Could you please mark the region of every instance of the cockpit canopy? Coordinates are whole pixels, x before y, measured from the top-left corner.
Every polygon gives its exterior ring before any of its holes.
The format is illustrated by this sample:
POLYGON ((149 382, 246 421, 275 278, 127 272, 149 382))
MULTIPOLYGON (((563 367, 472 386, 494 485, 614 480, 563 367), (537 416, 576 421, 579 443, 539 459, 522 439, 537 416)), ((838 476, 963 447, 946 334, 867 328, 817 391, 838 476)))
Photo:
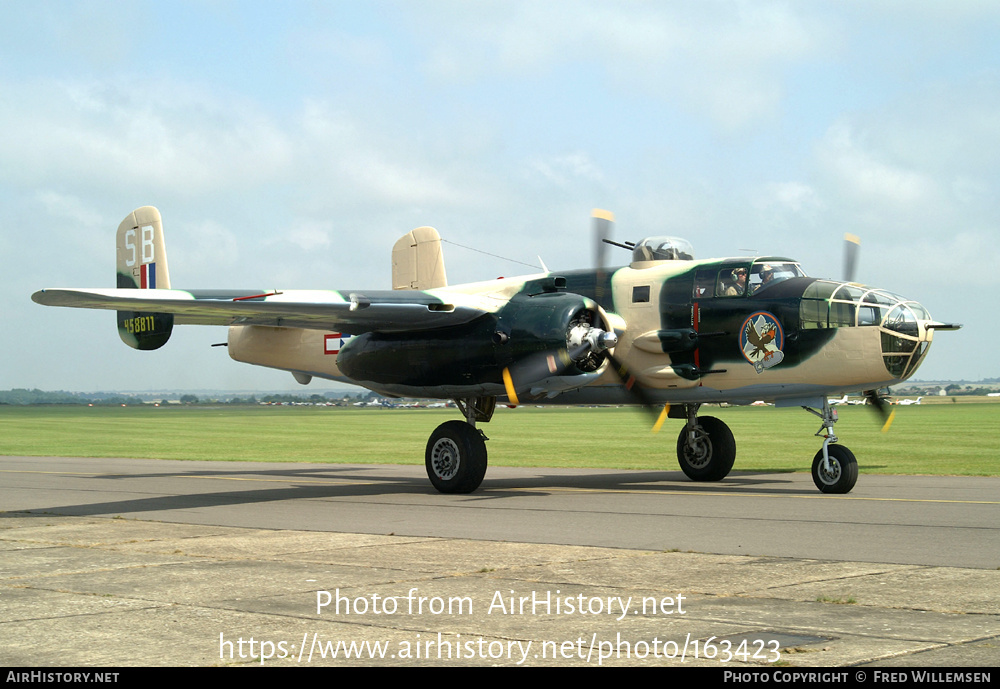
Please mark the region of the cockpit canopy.
POLYGON ((676 260, 692 260, 694 256, 693 247, 689 241, 683 238, 662 236, 646 237, 632 247, 632 268, 648 267, 648 263, 655 261, 676 260))

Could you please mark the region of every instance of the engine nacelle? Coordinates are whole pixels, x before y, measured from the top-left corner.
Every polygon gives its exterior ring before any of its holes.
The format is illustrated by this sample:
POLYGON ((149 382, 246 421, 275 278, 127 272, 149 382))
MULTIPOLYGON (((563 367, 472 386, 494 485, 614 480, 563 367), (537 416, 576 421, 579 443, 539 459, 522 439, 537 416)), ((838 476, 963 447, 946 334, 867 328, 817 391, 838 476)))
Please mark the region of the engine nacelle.
MULTIPOLYGON (((450 329, 427 332, 389 333, 368 333, 352 338, 338 355, 337 364, 342 373, 358 383, 390 394, 407 395, 420 388, 426 396, 428 389, 441 397, 455 397, 504 394, 502 370, 538 353, 566 351, 570 332, 587 322, 610 331, 596 303, 580 295, 567 293, 544 293, 533 296, 520 295, 512 299, 495 313, 484 316, 468 324, 450 329)), ((589 354, 559 374, 566 376, 592 372, 604 362, 601 354, 589 354)))

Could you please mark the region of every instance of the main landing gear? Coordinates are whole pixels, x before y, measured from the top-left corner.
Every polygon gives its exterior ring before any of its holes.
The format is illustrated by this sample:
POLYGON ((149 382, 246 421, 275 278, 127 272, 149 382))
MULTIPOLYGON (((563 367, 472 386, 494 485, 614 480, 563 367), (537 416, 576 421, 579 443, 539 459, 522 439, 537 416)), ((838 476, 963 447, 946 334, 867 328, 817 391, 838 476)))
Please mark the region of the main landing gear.
POLYGON ((828 400, 824 398, 823 408, 821 412, 806 406, 801 407, 822 419, 822 425, 815 435, 824 438, 822 449, 815 455, 812 465, 812 474, 814 482, 818 489, 824 493, 845 494, 852 490, 858 478, 858 466, 854 454, 845 446, 837 444, 838 438, 833 432, 833 426, 838 419, 837 411, 831 408, 828 400))
POLYGON ((726 424, 718 418, 709 416, 697 417, 697 411, 700 405, 684 405, 684 411, 687 421, 677 440, 677 457, 682 470, 692 481, 720 481, 728 475, 734 464, 736 453, 736 444, 733 434, 726 424))
MULTIPOLYGON (((485 423, 491 420, 496 404, 496 397, 478 397, 455 401, 465 417, 465 421, 452 420, 439 425, 428 441, 425 456, 426 471, 433 486, 442 493, 471 493, 479 487, 485 475, 488 463, 485 434, 476 427, 477 422, 485 423)), ((700 482, 719 481, 726 477, 734 465, 736 448, 734 436, 726 424, 716 417, 696 415, 700 405, 690 404, 670 409, 671 418, 686 418, 686 423, 677 440, 677 454, 680 467, 691 480, 700 482)), ((822 412, 807 406, 801 407, 822 419, 822 425, 815 435, 824 438, 823 446, 813 459, 812 474, 815 485, 823 493, 844 494, 852 490, 858 478, 857 460, 849 449, 839 443, 832 427, 838 419, 835 411, 824 398, 822 412)))
POLYGON ((477 422, 488 422, 492 417, 496 403, 496 397, 481 397, 464 400, 455 400, 466 419, 465 421, 452 420, 438 426, 428 440, 425 455, 426 471, 433 486, 442 493, 471 493, 479 487, 485 475, 488 463, 485 434, 475 426, 477 422))

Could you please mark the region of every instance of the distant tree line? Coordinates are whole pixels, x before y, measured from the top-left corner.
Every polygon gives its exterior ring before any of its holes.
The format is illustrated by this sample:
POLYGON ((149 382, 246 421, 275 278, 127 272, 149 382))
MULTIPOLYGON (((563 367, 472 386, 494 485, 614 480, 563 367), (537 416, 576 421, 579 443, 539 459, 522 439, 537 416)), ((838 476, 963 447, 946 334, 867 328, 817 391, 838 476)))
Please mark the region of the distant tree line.
POLYGON ((63 391, 44 391, 36 389, 12 389, 5 391, 0 391, 0 404, 13 405, 81 405, 85 404, 117 406, 126 405, 140 405, 144 403, 142 399, 135 396, 112 392, 78 393, 63 391))
POLYGON ((316 405, 346 403, 353 400, 349 395, 333 397, 319 394, 306 395, 281 394, 275 393, 258 395, 253 393, 248 397, 235 396, 227 398, 221 398, 214 396, 199 397, 193 394, 182 395, 179 399, 179 403, 189 405, 196 404, 227 405, 291 404, 309 404, 316 405))
POLYGON ((969 384, 963 385, 956 383, 945 385, 931 385, 909 384, 892 388, 891 395, 918 395, 931 396, 944 394, 950 396, 984 396, 998 391, 998 385, 985 385, 969 384))
POLYGON ((200 397, 196 394, 186 393, 173 400, 163 399, 152 399, 148 393, 144 397, 113 392, 80 393, 63 391, 44 391, 36 389, 13 389, 0 392, 0 405, 86 405, 129 406, 158 403, 162 406, 179 403, 183 405, 232 405, 287 404, 347 404, 356 401, 359 397, 329 393, 325 395, 315 394, 310 395, 274 394, 223 397, 210 395, 200 397))

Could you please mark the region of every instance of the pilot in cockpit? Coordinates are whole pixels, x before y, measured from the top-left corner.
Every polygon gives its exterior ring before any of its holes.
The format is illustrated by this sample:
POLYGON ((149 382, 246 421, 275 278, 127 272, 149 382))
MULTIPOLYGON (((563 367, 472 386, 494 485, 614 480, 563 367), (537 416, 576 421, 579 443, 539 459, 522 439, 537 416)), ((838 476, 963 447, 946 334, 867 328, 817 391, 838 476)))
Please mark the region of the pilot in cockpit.
POLYGON ((740 296, 745 293, 747 276, 746 268, 737 268, 732 271, 732 281, 723 294, 726 296, 740 296))
POLYGON ((762 264, 758 266, 754 266, 754 272, 759 274, 760 281, 751 285, 751 293, 754 293, 767 286, 774 278, 774 268, 769 264, 762 264))

